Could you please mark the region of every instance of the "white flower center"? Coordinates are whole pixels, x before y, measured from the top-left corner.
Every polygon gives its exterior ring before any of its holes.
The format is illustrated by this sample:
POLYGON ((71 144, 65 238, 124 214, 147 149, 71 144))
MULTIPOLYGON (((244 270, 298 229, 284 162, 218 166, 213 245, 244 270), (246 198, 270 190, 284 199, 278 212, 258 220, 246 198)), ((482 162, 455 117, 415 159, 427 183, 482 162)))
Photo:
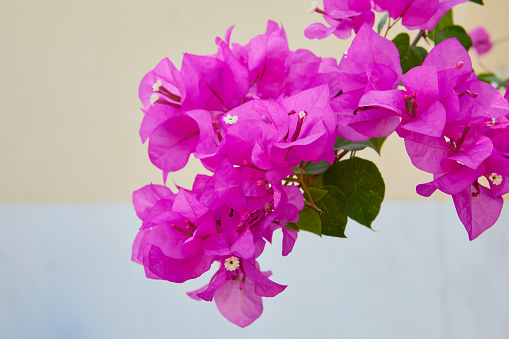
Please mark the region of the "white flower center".
POLYGON ((349 57, 348 56, 348 51, 347 51, 343 52, 344 59, 345 58, 349 57))
POLYGON ((500 175, 496 173, 492 173, 489 177, 489 180, 495 185, 500 185, 502 183, 503 179, 504 178, 500 175))
POLYGON ((232 256, 230 257, 225 259, 224 265, 227 271, 235 271, 238 267, 239 269, 240 263, 239 258, 235 257, 236 256, 232 256))
POLYGON ((316 10, 318 6, 318 2, 317 1, 313 1, 311 4, 311 5, 307 12, 309 13, 307 14, 312 14, 316 10))
POLYGON ((239 119, 238 116, 232 116, 229 114, 226 115, 228 116, 223 117, 223 121, 229 125, 231 126, 232 124, 237 123, 239 119))
POLYGON ((302 111, 301 110, 298 114, 298 116, 301 120, 302 119, 307 116, 306 112, 302 111))
POLYGON ((154 93, 153 93, 150 98, 151 105, 154 105, 157 100, 159 100, 159 98, 158 94, 154 93))
POLYGON ((152 95, 150 97, 150 103, 153 107, 154 105, 155 104, 158 99, 159 101, 159 95, 158 95, 154 93, 152 93, 152 95))
POLYGON ((162 86, 162 82, 161 79, 158 79, 152 86, 152 88, 154 92, 158 92, 160 87, 162 86))

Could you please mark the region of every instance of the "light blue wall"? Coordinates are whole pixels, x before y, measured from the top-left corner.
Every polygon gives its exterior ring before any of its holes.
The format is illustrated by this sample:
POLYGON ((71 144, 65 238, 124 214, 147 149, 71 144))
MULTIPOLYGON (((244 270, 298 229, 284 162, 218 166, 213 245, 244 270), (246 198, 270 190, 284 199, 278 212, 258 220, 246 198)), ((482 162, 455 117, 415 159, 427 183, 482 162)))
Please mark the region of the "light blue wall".
POLYGON ((376 232, 351 222, 347 231, 348 239, 319 238, 313 235, 301 233, 293 253, 287 258, 280 257, 280 236, 275 237, 275 244, 267 247, 261 259, 262 269, 272 269, 275 281, 290 285, 285 292, 275 298, 264 300, 264 314, 254 324, 243 330, 223 319, 213 304, 191 300, 184 293, 205 284, 207 278, 181 285, 145 279, 142 267, 130 262, 130 246, 140 224, 131 208, 123 205, 53 206, 42 207, 0 206, 0 224, 2 244, 0 250, 0 338, 325 338, 453 339, 509 338, 509 213, 506 207, 497 225, 473 242, 469 242, 467 235, 457 217, 452 203, 418 203, 386 202, 374 226, 376 232))

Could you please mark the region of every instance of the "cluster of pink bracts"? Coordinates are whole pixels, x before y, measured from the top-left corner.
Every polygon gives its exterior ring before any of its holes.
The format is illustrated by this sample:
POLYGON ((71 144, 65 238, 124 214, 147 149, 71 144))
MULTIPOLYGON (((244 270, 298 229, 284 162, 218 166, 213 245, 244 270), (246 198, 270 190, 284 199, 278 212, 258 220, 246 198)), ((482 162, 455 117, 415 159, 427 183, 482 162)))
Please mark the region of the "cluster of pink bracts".
MULTIPOLYGON (((218 52, 214 55, 202 56, 185 54, 180 72, 168 59, 162 60, 141 82, 139 93, 145 115, 140 130, 142 141, 149 140, 149 156, 152 163, 163 171, 164 176, 185 166, 192 153, 213 175, 198 175, 191 190, 180 188, 176 194, 163 185, 148 185, 133 193, 134 207, 143 224, 134 242, 132 260, 144 266, 147 277, 179 283, 202 276, 216 261, 220 267, 205 287, 187 294, 198 300, 215 301, 220 312, 231 322, 245 328, 262 314, 262 297, 274 297, 287 287, 269 280, 270 272, 262 272, 256 260, 275 231, 282 230, 284 256, 290 253, 297 238, 297 232, 286 227, 286 223, 297 222, 305 201, 301 187, 295 184, 293 169, 304 162, 335 161, 334 145, 338 136, 354 141, 387 136, 395 132, 404 139, 409 156, 416 167, 433 175, 435 180, 417 187, 418 194, 429 196, 437 189, 452 196, 460 218, 472 240, 494 224, 503 208, 502 195, 509 192, 509 103, 495 88, 477 79, 467 52, 456 39, 446 40, 435 47, 422 64, 403 75, 396 45, 372 31, 368 21, 355 30, 357 35, 338 65, 335 59, 323 59, 306 50, 289 51, 285 31, 270 20, 266 33, 255 37, 246 45, 230 44, 231 27, 223 40, 217 37, 218 52), (478 179, 487 178, 490 187, 482 186, 478 179)), ((374 1, 388 8, 390 1, 374 1)))

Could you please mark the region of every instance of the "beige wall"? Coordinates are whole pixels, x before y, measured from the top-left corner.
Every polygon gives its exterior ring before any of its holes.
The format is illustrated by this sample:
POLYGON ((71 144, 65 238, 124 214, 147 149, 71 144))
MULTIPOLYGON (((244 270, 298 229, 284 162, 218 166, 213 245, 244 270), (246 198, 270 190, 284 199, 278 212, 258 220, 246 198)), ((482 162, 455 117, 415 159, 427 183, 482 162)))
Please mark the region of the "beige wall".
MULTIPOLYGON (((306 15, 310 0, 261 0, 253 1, 231 0, 126 0, 120 1, 78 0, 1 0, 0 5, 0 203, 37 202, 129 202, 132 191, 150 182, 161 183, 161 174, 150 162, 137 133, 142 117, 137 96, 137 88, 140 78, 166 55, 180 66, 182 52, 201 54, 214 53, 214 37, 223 35, 228 26, 236 24, 232 40, 245 43, 254 35, 263 33, 268 18, 284 23, 292 49, 307 48, 322 56, 337 56, 348 48, 348 43, 331 38, 321 41, 308 41, 302 33, 307 24, 321 20, 319 15, 306 15)), ((413 189, 417 183, 427 181, 430 177, 412 167, 398 138, 392 136, 383 151, 383 159, 370 155, 379 165, 387 184, 387 198, 418 199, 413 189)), ((457 9, 456 20, 469 28, 484 23, 498 38, 507 32, 507 6, 505 0, 489 1, 485 8, 472 4, 463 4, 457 9)), ((484 60, 493 70, 508 67, 509 43, 498 48, 484 60)), ((194 173, 200 171, 197 161, 192 161, 190 168, 170 176, 169 180, 186 186, 191 184, 194 173)))

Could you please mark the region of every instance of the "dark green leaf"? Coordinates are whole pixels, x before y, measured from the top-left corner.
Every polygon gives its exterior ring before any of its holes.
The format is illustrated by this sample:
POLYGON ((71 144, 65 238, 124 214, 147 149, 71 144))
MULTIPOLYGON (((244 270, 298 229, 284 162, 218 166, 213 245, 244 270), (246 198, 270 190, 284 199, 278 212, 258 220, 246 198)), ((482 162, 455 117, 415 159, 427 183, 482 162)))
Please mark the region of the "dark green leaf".
POLYGON ((300 231, 300 230, 297 224, 295 223, 286 223, 284 226, 289 229, 292 230, 296 231, 300 231))
POLYGON ((427 55, 427 52, 424 48, 416 46, 410 46, 410 36, 406 33, 399 33, 393 40, 393 41, 397 48, 400 55, 401 66, 404 74, 411 69, 422 64, 424 60, 427 55))
POLYGON ((357 142, 351 141, 341 137, 337 137, 334 149, 339 150, 340 149, 348 151, 357 151, 365 149, 367 147, 374 149, 378 153, 380 154, 381 147, 386 138, 387 137, 379 138, 373 138, 366 141, 357 142))
POLYGON ((299 229, 314 233, 321 236, 321 223, 320 216, 316 210, 306 205, 303 210, 300 211, 299 216, 299 221, 296 223, 299 229))
POLYGON ((454 25, 453 18, 453 14, 452 9, 445 14, 443 16, 434 29, 428 32, 428 36, 431 40, 435 41, 435 32, 439 30, 448 26, 454 25))
POLYGON ((322 188, 327 190, 328 194, 321 199, 316 205, 322 210, 321 219, 322 234, 332 236, 346 238, 345 233, 348 218, 347 205, 347 198, 336 186, 325 186, 322 188))
POLYGON ((310 163, 305 167, 304 172, 310 174, 319 174, 324 172, 330 165, 328 162, 324 161, 321 161, 317 163, 310 163))
POLYGON ((317 177, 313 180, 313 187, 316 188, 322 188, 323 186, 323 175, 321 175, 317 177))
POLYGON ((406 33, 400 33, 392 40, 393 42, 396 46, 400 55, 400 59, 402 59, 407 54, 410 47, 410 36, 406 33))
POLYGON ((350 159, 339 162, 324 173, 324 181, 325 185, 333 185, 343 192, 347 198, 348 202, 348 216, 353 219, 362 224, 369 227, 378 214, 385 194, 385 184, 375 164, 365 159, 355 157, 350 159))
POLYGON ((485 73, 477 75, 480 81, 487 82, 487 83, 492 84, 494 83, 501 87, 507 88, 507 80, 503 80, 499 78, 495 75, 490 73, 485 73))
POLYGON ((454 25, 453 16, 453 11, 452 9, 450 10, 444 14, 438 23, 435 27, 434 30, 437 31, 446 27, 454 25))
POLYGON ((470 0, 470 2, 472 2, 482 5, 484 5, 483 0, 470 0))
POLYGON ((468 51, 472 45, 472 40, 463 27, 454 25, 452 26, 448 26, 439 30, 435 31, 434 42, 438 44, 443 41, 450 38, 455 38, 462 44, 464 48, 468 51))
POLYGON ((428 53, 425 49, 419 46, 411 46, 409 49, 408 53, 401 59, 401 65, 404 73, 408 72, 411 69, 418 66, 421 66, 428 53))
POLYGON ((387 137, 379 137, 377 138, 372 138, 369 140, 373 146, 373 147, 378 154, 381 154, 381 148, 387 137))
MULTIPOLYGON (((310 194, 313 201, 314 202, 320 201, 328 192, 327 190, 315 188, 310 187, 308 190, 310 194)), ((306 199, 307 199, 306 193, 305 195, 306 199)))
POLYGON ((378 25, 377 30, 378 34, 380 34, 389 16, 389 15, 387 12, 381 19, 378 25))

